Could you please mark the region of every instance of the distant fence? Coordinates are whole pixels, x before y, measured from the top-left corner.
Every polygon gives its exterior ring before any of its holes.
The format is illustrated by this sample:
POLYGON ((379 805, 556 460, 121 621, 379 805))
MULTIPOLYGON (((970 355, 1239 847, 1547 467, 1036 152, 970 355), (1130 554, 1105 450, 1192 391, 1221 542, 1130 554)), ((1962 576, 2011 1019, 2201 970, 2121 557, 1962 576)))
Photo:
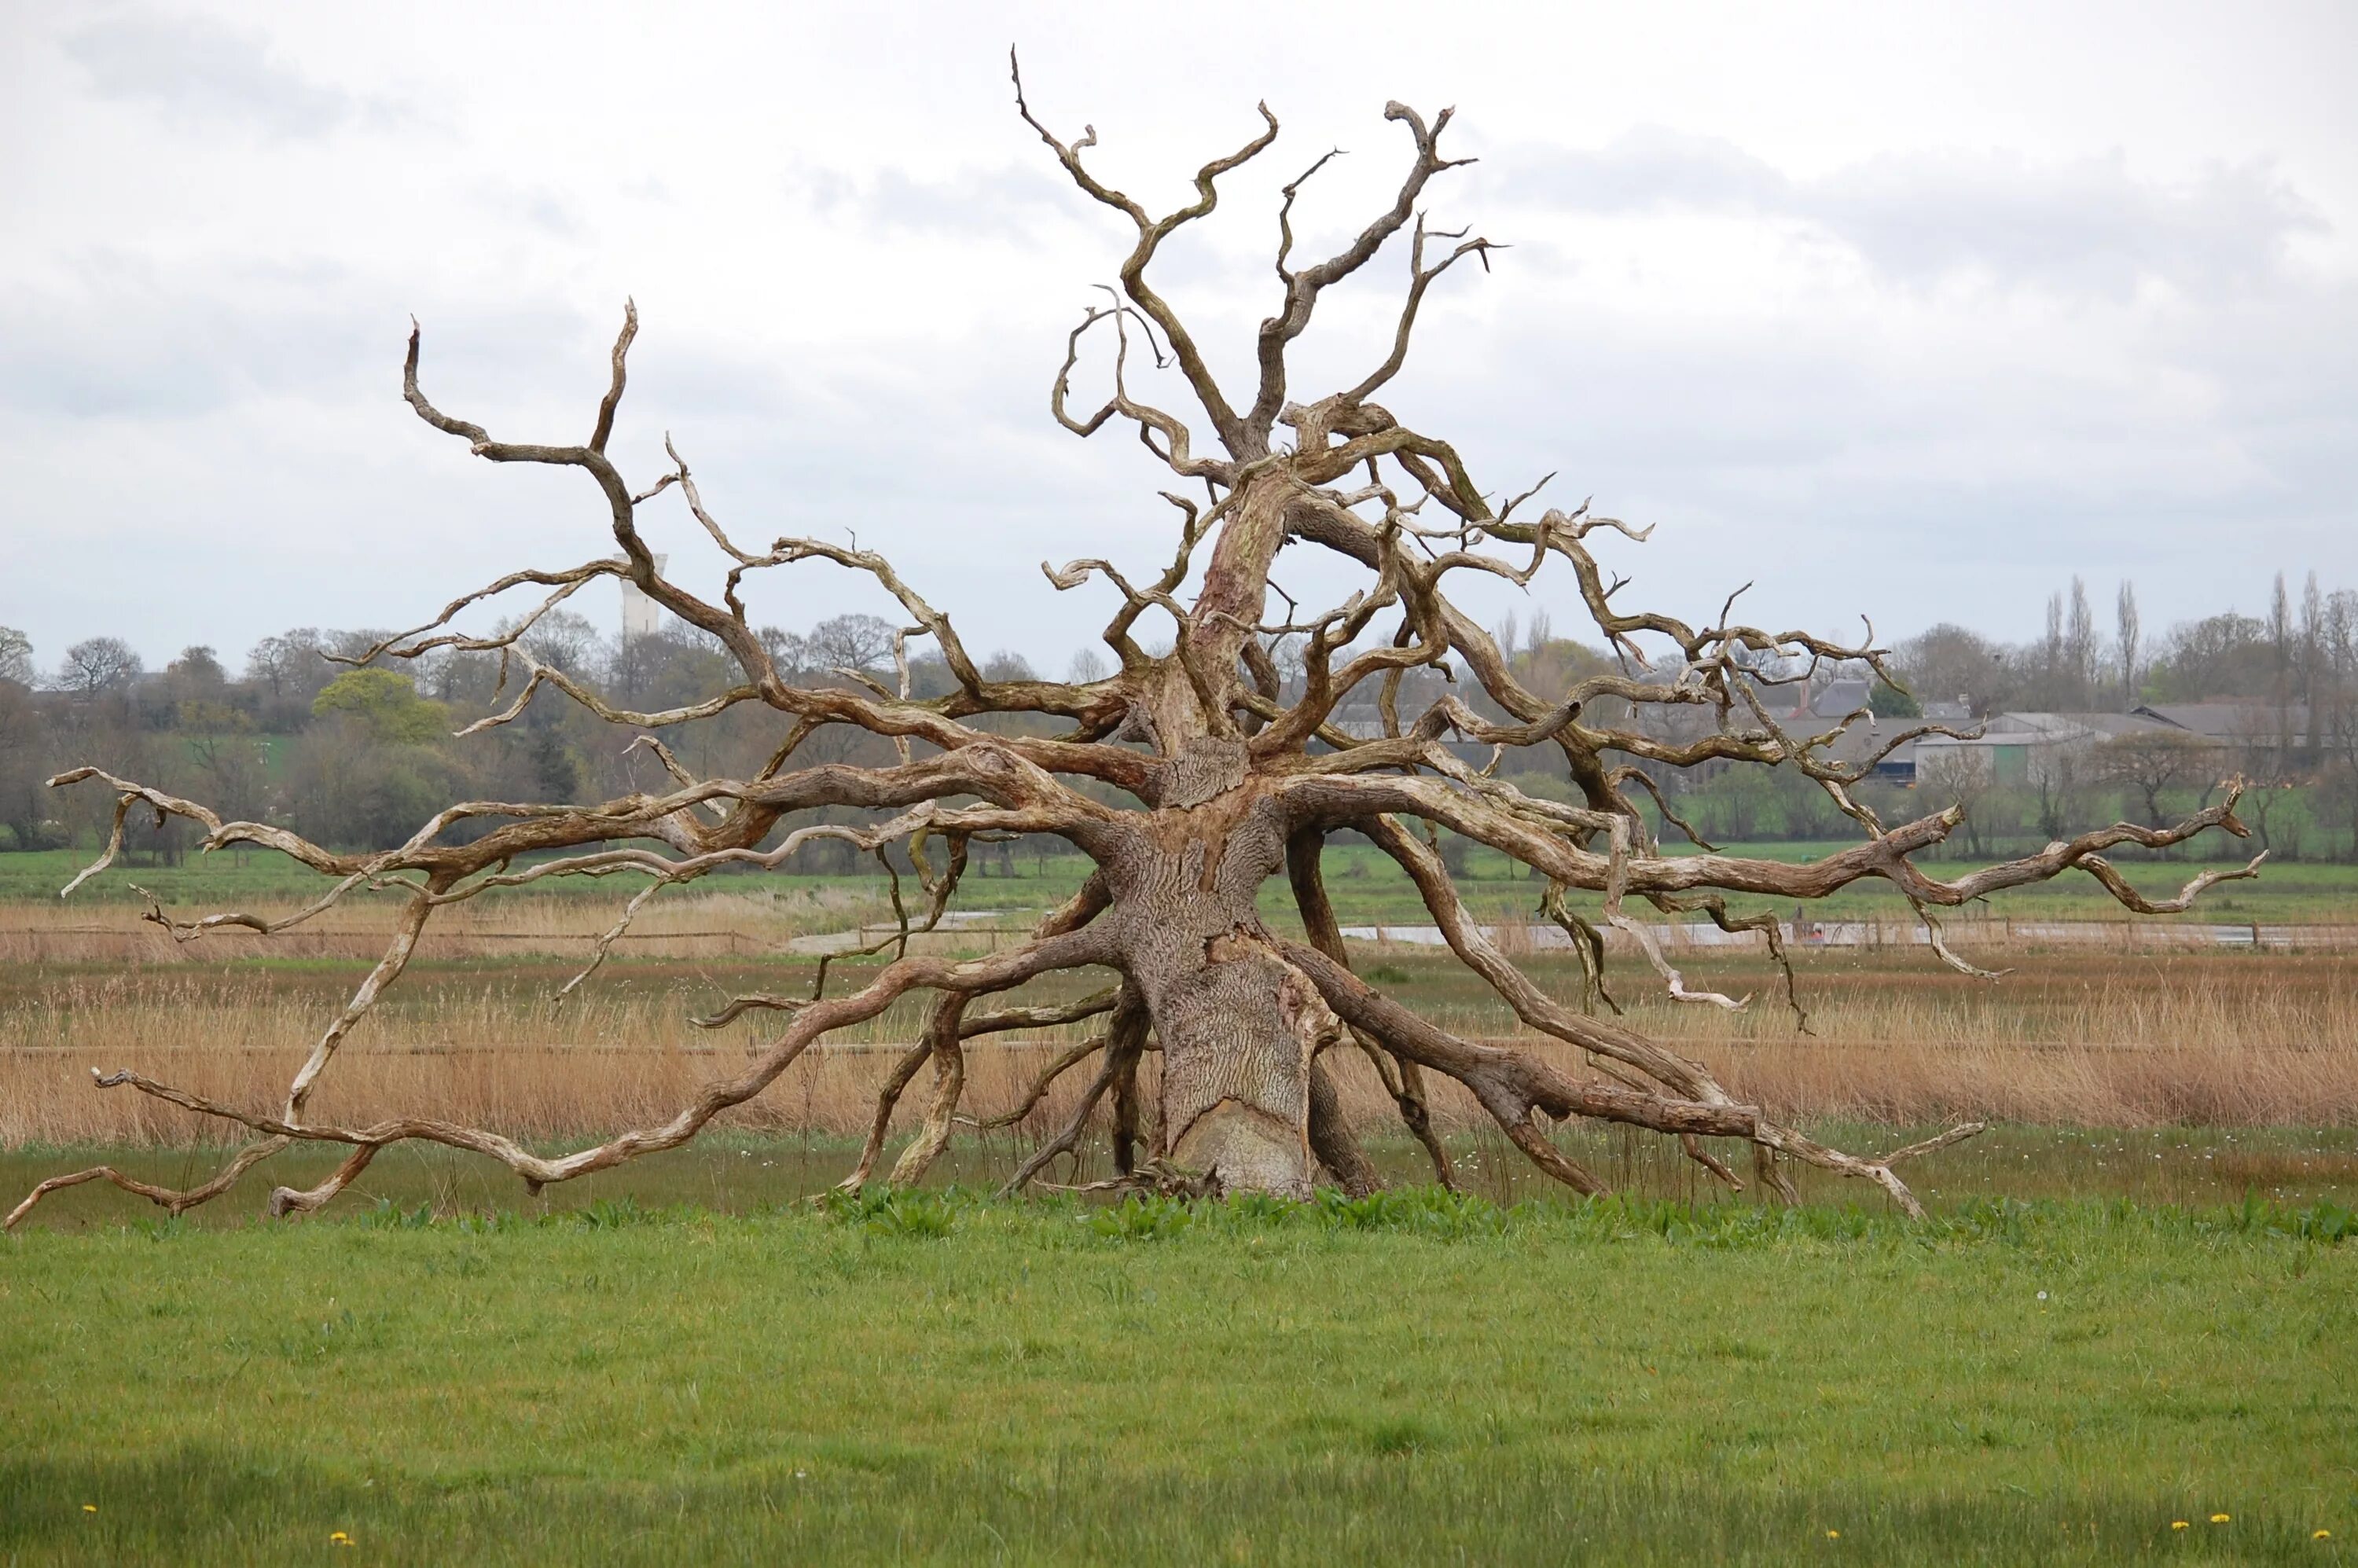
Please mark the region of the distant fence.
MULTIPOLYGON (((0 926, 0 936, 138 937, 165 935, 161 928, 151 924, 135 926, 64 925, 0 926)), ((423 938, 445 937, 471 941, 566 942, 595 940, 596 932, 573 933, 490 931, 466 927, 438 929, 428 926, 423 938)), ((701 939, 722 941, 731 945, 757 940, 752 934, 728 930, 704 931, 628 931, 619 940, 644 941, 701 939)), ((306 925, 283 935, 301 935, 314 937, 390 940, 393 928, 347 928, 313 926, 306 925)), ((213 928, 202 939, 207 940, 262 935, 247 928, 232 925, 213 928)))
MULTIPOLYGON (((2358 950, 2358 924, 2220 924, 2149 919, 2069 921, 1950 917, 1943 924, 1951 941, 1967 946, 2136 952, 2358 950)), ((0 959, 38 962, 202 959, 267 952, 285 957, 375 957, 393 935, 390 927, 301 926, 264 941, 236 926, 217 929, 198 941, 177 942, 157 925, 0 925, 0 959)), ((650 957, 773 958, 844 955, 880 946, 890 954, 898 926, 871 925, 823 935, 714 929, 628 931, 615 945, 650 957)), ((429 925, 419 940, 420 956, 486 956, 503 952, 579 957, 597 939, 594 931, 521 931, 429 925)), ((1920 924, 1882 921, 1779 922, 1780 935, 1794 950, 1909 948, 1928 944, 1920 924)), ((974 924, 910 934, 909 949, 917 954, 995 953, 1032 941, 1030 926, 974 924)), ((1707 923, 1672 922, 1649 926, 1665 950, 1758 949, 1765 945, 1758 932, 1725 932, 1707 923)), ((1446 941, 1434 925, 1379 924, 1343 926, 1345 938, 1393 949, 1441 949, 1446 941)), ((1552 925, 1502 924, 1482 929, 1508 955, 1564 951, 1570 944, 1561 929, 1552 925)), ((1610 951, 1635 955, 1633 938, 1609 926, 1602 932, 1610 951)))
MULTIPOLYGON (((376 957, 395 935, 390 927, 300 925, 269 937, 237 926, 222 927, 182 942, 153 924, 114 925, 44 924, 0 925, 0 962, 83 963, 208 961, 264 955, 287 958, 376 957)), ((585 955, 600 933, 589 930, 493 930, 456 924, 439 928, 429 925, 419 940, 420 956, 447 957, 535 954, 570 956, 585 955)), ((672 930, 627 931, 616 945, 651 956, 757 957, 778 955, 788 947, 787 935, 719 929, 672 930)))
MULTIPOLYGON (((1942 922, 1948 937, 1960 943, 2022 946, 2062 946, 2134 951, 2187 951, 2234 948, 2269 950, 2332 950, 2358 948, 2358 925, 2195 924, 2148 918, 2116 921, 2028 921, 2010 918, 1961 919, 1952 916, 1942 922)), ((1914 922, 1779 922, 1779 932, 1790 946, 1798 949, 1902 947, 1929 945, 1927 930, 1914 922)), ((1726 932, 1711 924, 1682 922, 1649 927, 1665 948, 1765 947, 1764 936, 1750 931, 1726 932)), ((1343 927, 1345 937, 1387 946, 1439 947, 1446 941, 1436 925, 1379 925, 1343 927)), ((1492 940, 1509 951, 1567 950, 1570 941, 1556 925, 1526 925, 1483 927, 1492 940)), ((1634 938, 1607 927, 1602 932, 1611 950, 1636 952, 1634 938)))

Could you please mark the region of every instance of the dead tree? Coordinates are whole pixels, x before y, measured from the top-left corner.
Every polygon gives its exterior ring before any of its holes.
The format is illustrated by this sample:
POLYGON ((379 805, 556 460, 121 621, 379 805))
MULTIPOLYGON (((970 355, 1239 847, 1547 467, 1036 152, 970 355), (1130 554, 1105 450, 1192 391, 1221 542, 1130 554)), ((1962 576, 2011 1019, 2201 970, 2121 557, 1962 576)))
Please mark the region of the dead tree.
POLYGON ((743 549, 708 509, 685 461, 636 489, 607 456, 638 319, 628 308, 587 441, 518 444, 437 408, 420 386, 418 333, 409 337, 404 393, 418 416, 488 461, 576 468, 598 489, 616 551, 575 566, 513 572, 358 658, 409 660, 439 649, 496 651, 521 676, 514 699, 463 733, 508 723, 545 694, 647 733, 757 704, 779 716, 775 753, 749 778, 696 778, 654 742, 677 787, 579 806, 471 801, 444 809, 392 851, 349 855, 89 767, 51 782, 100 781, 118 796, 107 865, 134 811, 200 823, 206 844, 275 848, 333 881, 320 899, 288 915, 152 916, 189 940, 227 925, 267 934, 302 924, 363 885, 406 895, 393 943, 268 1110, 221 1103, 126 1071, 97 1079, 244 1126, 255 1138, 204 1185, 172 1191, 100 1167, 44 1182, 6 1223, 59 1186, 106 1179, 177 1211, 219 1195, 257 1162, 302 1140, 351 1151, 322 1184, 273 1193, 276 1214, 318 1208, 395 1141, 422 1139, 502 1161, 534 1190, 680 1144, 778 1079, 813 1043, 918 990, 937 997, 924 1037, 889 1076, 854 1181, 871 1174, 898 1099, 930 1063, 931 1102, 892 1180, 918 1180, 960 1120, 964 1041, 1030 1022, 1102 1016, 1103 1033, 1053 1063, 1049 1076, 1096 1062, 1077 1115, 1019 1173, 1020 1185, 1109 1112, 1120 1166, 1133 1181, 1302 1195, 1322 1176, 1364 1186, 1373 1173, 1340 1116, 1324 1053, 1364 1050, 1447 1178, 1424 1098, 1427 1074, 1455 1079, 1541 1171, 1585 1194, 1602 1186, 1551 1138, 1551 1126, 1585 1117, 1666 1133, 1731 1184, 1738 1179, 1700 1140, 1740 1140, 1768 1185, 1789 1194, 1779 1158, 1870 1181, 1917 1213, 1894 1164, 1975 1129, 1872 1158, 1829 1149, 1731 1094, 1696 1062, 1549 994, 1506 958, 1469 914, 1432 841, 1437 828, 1498 850, 1546 880, 1545 908, 1595 963, 1608 926, 1630 935, 1679 1000, 1736 1005, 1685 988, 1633 909, 1698 913, 1783 948, 1770 917, 1731 915, 1725 893, 1809 902, 1870 877, 1891 882, 1918 910, 1946 962, 1936 911, 2079 869, 2135 911, 2180 909, 2216 872, 2166 905, 2145 901, 2102 858, 2114 845, 2171 846, 2212 827, 2244 835, 2228 800, 2167 827, 2121 823, 1947 881, 1911 862, 1959 826, 1954 809, 1889 827, 1855 792, 1872 764, 1835 761, 1832 749, 1864 710, 1816 734, 1794 733, 1763 706, 1754 677, 1773 664, 1861 661, 1889 680, 1882 651, 1812 635, 1624 609, 1585 541, 1602 529, 1641 540, 1647 532, 1580 507, 1527 515, 1528 494, 1498 506, 1450 442, 1404 423, 1376 399, 1404 368, 1421 304, 1444 274, 1494 247, 1422 216, 1451 116, 1386 106, 1410 144, 1397 197, 1335 254, 1306 264, 1294 254, 1293 204, 1324 157, 1285 189, 1277 214, 1278 308, 1259 326, 1250 384, 1233 396, 1150 275, 1164 243, 1217 210, 1221 178, 1273 145, 1278 120, 1195 172, 1193 200, 1160 216, 1090 172, 1094 130, 1063 140, 1026 105, 1018 79, 1015 106, 1081 192, 1135 226, 1118 285, 1072 329, 1048 398, 1053 417, 1077 437, 1127 429, 1175 481, 1176 554, 1147 576, 1091 557, 1044 571, 1061 591, 1099 582, 1120 600, 1103 635, 1119 668, 1088 683, 987 679, 949 621, 881 553, 805 536, 743 549), (824 837, 872 851, 904 843, 927 894, 881 973, 843 995, 741 996, 705 1022, 774 1010, 784 1025, 740 1074, 711 1082, 669 1119, 557 1158, 425 1113, 354 1127, 318 1119, 308 1104, 343 1040, 405 968, 428 920, 445 906, 552 877, 637 874, 646 882, 595 947, 593 966, 652 895, 725 867, 772 867, 824 837), (1580 1048, 1593 1076, 1457 1036, 1356 976, 1321 881, 1321 846, 1345 829, 1366 836, 1404 869, 1452 949, 1535 1033, 1580 1048), (739 678, 711 698, 663 712, 631 711, 530 653, 533 622, 589 584, 618 578, 727 648, 739 678), (1799 770, 1860 828, 1860 843, 1808 864, 1660 851, 1634 800, 1660 769, 1715 762, 1799 770), (900 685, 795 686, 748 623, 738 589, 747 576, 817 560, 869 576, 903 609, 900 685), (910 953, 907 934, 940 919, 979 835, 1055 834, 1094 862, 1081 891, 1018 949, 965 962, 910 953), (1521 684, 1497 643, 1444 591, 1460 572, 1526 585, 1545 568, 1563 567, 1619 669, 1544 695, 1521 684), (1290 384, 1290 354, 1326 295, 1399 240, 1407 275, 1388 351, 1355 384, 1309 396, 1290 384), (638 520, 657 501, 683 503, 730 564, 717 602, 658 569, 638 520), (1272 563, 1283 546, 1341 557, 1365 584, 1332 609, 1271 611, 1272 563), (1492 773, 1503 748, 1542 748, 1566 768, 1579 805, 1532 797, 1492 773), (797 765, 797 748, 826 726, 848 726, 896 742, 894 763, 797 765), (985 1004, 1042 975, 1092 968, 1112 981, 1083 1002, 1053 1009, 985 1004), (1402 719, 1402 676, 1422 667, 1476 682, 1503 721, 1451 696, 1402 719), (490 637, 450 629, 471 605, 524 588, 544 590, 537 608, 490 637), (919 700, 906 679, 908 640, 930 638, 957 687, 919 700), (1255 895, 1282 870, 1308 940, 1293 941, 1263 925, 1255 895), (1133 394, 1131 370, 1149 356, 1185 384, 1185 416, 1133 394), (1076 406, 1072 373, 1094 341, 1107 342, 1110 395, 1076 406), (1336 708, 1372 686, 1381 733, 1347 733, 1336 708), (994 715, 1047 716, 1061 733, 1001 733, 975 721, 994 715), (869 826, 793 823, 824 807, 867 810, 869 826), (1140 1062, 1160 1051, 1159 1104, 1141 1105, 1140 1062), (1171 651, 1151 654, 1139 623, 1168 621, 1171 651), (1490 745, 1493 768, 1468 765, 1450 740, 1490 745), (1271 649, 1288 638, 1300 673, 1282 679, 1271 649), (1682 729, 1646 720, 1672 711, 1701 717, 1682 729))

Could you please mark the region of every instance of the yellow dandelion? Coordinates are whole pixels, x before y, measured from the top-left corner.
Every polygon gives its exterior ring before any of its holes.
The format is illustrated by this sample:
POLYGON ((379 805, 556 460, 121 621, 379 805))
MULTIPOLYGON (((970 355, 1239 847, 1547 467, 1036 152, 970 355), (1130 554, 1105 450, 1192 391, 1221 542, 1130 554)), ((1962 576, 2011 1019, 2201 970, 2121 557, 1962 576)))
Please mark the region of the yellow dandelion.
POLYGON ((350 1539, 346 1532, 340 1530, 331 1533, 330 1540, 333 1542, 343 1542, 350 1539))
POLYGON ((1829 1539, 1839 1539, 1840 1533, 1839 1530, 1828 1530, 1826 1533, 1829 1539))
POLYGON ((97 1505, 85 1503, 82 1507, 82 1511, 89 1514, 94 1514, 98 1511, 97 1505))
POLYGON ((2313 1531, 2311 1539, 2320 1541, 2331 1539, 2331 1530, 2320 1529, 2313 1531))
POLYGON ((2216 1524, 2223 1524, 2231 1522, 2231 1515, 2226 1512, 2215 1513, 2210 1517, 2210 1522, 2216 1524))
POLYGON ((2170 1528, 2174 1530, 2182 1530, 2190 1528, 2189 1521, 2180 1519, 2171 1521, 2170 1528))

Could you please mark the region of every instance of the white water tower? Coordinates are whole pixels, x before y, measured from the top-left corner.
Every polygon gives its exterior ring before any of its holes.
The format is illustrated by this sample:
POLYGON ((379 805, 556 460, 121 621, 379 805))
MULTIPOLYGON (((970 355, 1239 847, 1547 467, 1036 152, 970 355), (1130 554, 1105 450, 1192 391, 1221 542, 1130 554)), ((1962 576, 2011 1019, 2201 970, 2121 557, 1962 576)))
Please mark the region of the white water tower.
MULTIPOLYGON (((624 639, 651 635, 658 631, 665 611, 630 579, 626 577, 620 579, 622 599, 622 633, 624 639)), ((653 557, 657 576, 666 570, 668 556, 660 554, 653 557)))

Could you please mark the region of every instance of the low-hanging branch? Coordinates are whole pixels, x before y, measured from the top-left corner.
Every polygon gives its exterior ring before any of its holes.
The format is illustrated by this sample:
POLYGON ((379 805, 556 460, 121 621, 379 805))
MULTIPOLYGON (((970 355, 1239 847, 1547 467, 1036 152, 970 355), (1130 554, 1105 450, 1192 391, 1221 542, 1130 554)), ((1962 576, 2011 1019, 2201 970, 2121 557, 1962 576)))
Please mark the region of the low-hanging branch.
POLYGON ((1495 510, 1462 452, 1371 399, 1405 373, 1422 305, 1463 259, 1490 267, 1498 244, 1427 221, 1451 116, 1386 105, 1410 155, 1394 199, 1329 256, 1298 260, 1299 201, 1331 154, 1282 189, 1275 264, 1281 295, 1250 344, 1251 387, 1231 397, 1186 320, 1149 278, 1164 245, 1218 210, 1222 180, 1275 143, 1276 116, 1195 173, 1192 200, 1160 215, 1089 167, 1096 132, 1058 135, 1016 79, 1016 108, 1084 198, 1121 214, 1135 235, 1111 285, 1068 335, 1048 394, 1050 417, 1081 438, 1124 427, 1189 493, 1160 492, 1180 517, 1174 556, 1151 577, 1091 556, 1044 570, 1055 590, 1119 596, 1103 634, 1119 667, 1100 680, 993 679, 973 661, 951 620, 883 553, 794 533, 741 546, 667 437, 668 469, 634 489, 610 455, 640 319, 628 304, 586 442, 514 443, 438 409, 422 390, 422 330, 409 332, 401 384, 416 416, 487 461, 579 470, 591 483, 616 553, 557 568, 513 570, 354 656, 362 665, 448 651, 498 655, 515 694, 461 736, 513 723, 535 701, 562 700, 639 736, 676 787, 596 803, 460 802, 389 850, 349 853, 92 767, 57 777, 115 794, 109 843, 68 892, 115 861, 134 811, 197 824, 206 850, 242 844, 278 850, 330 880, 321 896, 287 914, 149 914, 184 942, 232 928, 265 936, 304 925, 361 887, 401 891, 403 912, 384 955, 299 1064, 274 1111, 217 1100, 124 1070, 97 1077, 254 1135, 208 1181, 176 1190, 100 1166, 44 1181, 5 1219, 13 1227, 49 1192, 103 1180, 177 1212, 222 1195, 259 1162, 300 1141, 350 1151, 324 1183, 272 1194, 274 1213, 302 1214, 329 1201, 393 1142, 434 1141, 503 1162, 535 1190, 678 1144, 772 1084, 819 1039, 920 990, 934 997, 924 1035, 892 1065, 849 1183, 871 1180, 904 1095, 930 1063, 932 1093, 891 1180, 920 1180, 961 1127, 988 1130, 1033 1117, 1062 1076, 1096 1058, 1097 1073, 1010 1187, 1075 1156, 1104 1117, 1120 1181, 1198 1192, 1306 1193, 1322 1179, 1360 1190, 1377 1179, 1341 1112, 1325 1052, 1362 1051, 1446 1184, 1452 1164, 1433 1126, 1426 1074, 1455 1079, 1541 1171, 1583 1193, 1603 1186, 1550 1135, 1552 1125, 1585 1118, 1665 1133, 1722 1181, 1741 1184, 1703 1140, 1740 1141, 1771 1191, 1790 1194, 1779 1160, 1871 1182, 1918 1212, 1893 1166, 1975 1130, 1970 1123, 1879 1159, 1823 1147, 1636 1031, 1548 996, 1472 920, 1429 836, 1446 829, 1531 868, 1585 966, 1586 1001, 1606 1003, 1605 928, 1629 933, 1676 998, 1741 1005, 1685 985, 1629 901, 1765 935, 1801 1008, 1775 921, 1728 912, 1730 893, 1808 903, 1871 878, 1889 883, 1923 915, 1935 954, 1960 968, 1935 912, 2079 871, 2133 913, 2169 912, 2260 863, 2198 874, 2175 900, 2147 900, 2104 857, 2119 845, 2165 849, 2213 827, 2242 837, 2234 795, 2166 828, 2118 823, 1944 881, 1914 862, 1959 827, 1956 809, 1887 826, 1856 793, 1884 754, 1942 726, 1903 730, 1862 761, 1837 756, 1864 711, 1812 735, 1790 732, 1761 701, 1760 683, 1847 664, 1895 679, 1870 626, 1858 643, 1736 622, 1732 593, 1713 625, 1629 608, 1588 545, 1596 534, 1641 544, 1652 530, 1577 507, 1525 513, 1537 484, 1495 510), (487 893, 564 877, 644 879, 589 956, 593 968, 652 896, 720 871, 769 871, 822 838, 879 856, 900 917, 864 987, 828 998, 826 963, 808 996, 740 995, 698 1023, 784 1015, 742 1072, 709 1083, 669 1119, 557 1158, 424 1111, 354 1126, 313 1116, 309 1103, 341 1045, 400 977, 436 914, 487 893), (1329 835, 1364 834, 1407 872, 1453 953, 1535 1033, 1579 1048, 1583 1076, 1437 1028, 1355 975, 1317 867, 1329 835), (531 628, 585 585, 616 579, 718 643, 734 669, 725 690, 661 712, 628 708, 529 651, 531 628), (864 673, 798 685, 746 619, 745 581, 815 562, 859 574, 900 607, 896 687, 864 673), (955 903, 971 842, 1015 834, 1062 838, 1095 865, 1080 892, 1015 951, 962 963, 910 951, 955 903), (1716 852, 1678 815, 1657 771, 1704 763, 1792 771, 1826 794, 1861 841, 1795 864, 1716 852), (1527 589, 1559 567, 1621 670, 1549 693, 1530 689, 1498 643, 1448 597, 1453 578, 1470 571, 1527 589), (1369 370, 1340 390, 1305 397, 1290 358, 1328 294, 1390 252, 1406 259, 1406 287, 1369 370), (1047 1062, 1011 1109, 968 1111, 965 1047, 976 1036, 1106 1018, 1102 1030, 1047 1062), (775 715, 777 745, 750 777, 697 778, 656 734, 750 708, 775 715), (676 499, 729 564, 717 600, 663 569, 642 533, 642 510, 676 499), (1271 582, 1271 563, 1293 545, 1368 575, 1339 606, 1312 612, 1271 582), (800 762, 803 743, 832 725, 890 741, 893 763, 800 762), (1542 799, 1496 775, 1501 755, 1533 749, 1563 767, 1572 801, 1542 799), (1078 1001, 983 1001, 1045 975, 1089 968, 1104 981, 1078 1001), (1283 867, 1309 943, 1284 941, 1261 923, 1259 889, 1283 867), (456 629, 465 614, 517 589, 537 594, 533 608, 483 635, 456 629), (929 639, 951 679, 943 696, 911 695, 909 641, 929 639), (1110 342, 1110 392, 1086 412, 1074 386, 1089 351, 1110 342), (1404 679, 1423 669, 1458 690, 1402 720, 1404 679), (1630 786, 1703 852, 1664 856, 1630 786), (913 914, 887 849, 903 846, 925 896, 913 914), (1373 687, 1381 733, 1336 719, 1373 687), (1147 616, 1169 622, 1170 652, 1152 653, 1137 629, 1147 616), (975 721, 1011 714, 1065 725, 1045 734, 975 721), (1150 1050, 1161 1062, 1149 1105, 1139 1067, 1150 1050), (1491 748, 1477 768, 1455 746, 1491 748))

